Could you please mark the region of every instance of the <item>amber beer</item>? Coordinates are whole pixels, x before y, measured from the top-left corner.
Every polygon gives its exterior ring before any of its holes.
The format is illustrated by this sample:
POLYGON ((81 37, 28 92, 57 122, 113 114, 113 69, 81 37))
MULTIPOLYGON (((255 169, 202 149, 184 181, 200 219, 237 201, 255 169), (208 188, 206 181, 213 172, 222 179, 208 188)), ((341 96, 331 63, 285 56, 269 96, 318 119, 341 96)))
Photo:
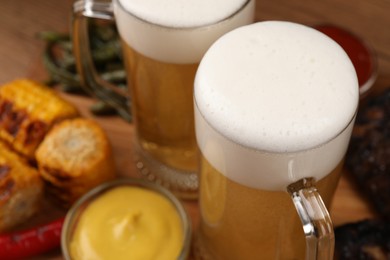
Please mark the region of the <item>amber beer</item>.
POLYGON ((125 60, 129 61, 134 60, 134 63, 130 62, 128 75, 131 83, 132 91, 133 112, 136 116, 136 120, 138 139, 139 144, 145 152, 149 153, 153 158, 170 167, 183 171, 193 172, 197 169, 198 155, 194 131, 194 120, 193 116, 194 112, 192 103, 193 95, 193 85, 195 73, 199 64, 173 64, 161 62, 144 56, 134 50, 124 42, 124 54, 125 60))
POLYGON ((200 0, 184 1, 168 0, 164 1, 144 0, 140 1, 118 0, 114 8, 116 19, 122 42, 132 100, 132 107, 137 137, 136 143, 137 159, 137 166, 147 178, 161 182, 185 197, 197 195, 197 179, 193 175, 197 173, 199 158, 195 139, 193 99, 193 86, 195 74, 200 60, 210 45, 223 34, 237 27, 251 23, 254 15, 254 0, 217 1, 213 2, 200 0), (163 11, 158 7, 164 3, 163 11), (190 194, 185 194, 188 189, 190 194))
POLYGON ((225 35, 213 44, 201 61, 195 80, 195 122, 197 142, 201 153, 200 180, 200 205, 201 217, 200 230, 196 240, 196 256, 201 259, 305 259, 305 239, 301 222, 287 189, 289 185, 303 178, 312 177, 316 180, 316 186, 326 205, 330 205, 342 169, 343 161, 350 137, 358 101, 358 84, 353 65, 343 50, 329 38, 315 30, 298 24, 274 21, 257 23, 237 29, 225 35))
MULTIPOLYGON (((205 259, 305 259, 305 242, 301 224, 291 200, 285 191, 271 191, 257 189, 242 185, 226 177, 212 166, 202 155, 201 170, 202 174, 200 196, 201 203, 202 221, 199 240, 203 251, 211 248, 217 255, 207 252, 205 259)), ((337 167, 317 183, 317 187, 326 205, 329 206, 342 170, 342 161, 337 167)))

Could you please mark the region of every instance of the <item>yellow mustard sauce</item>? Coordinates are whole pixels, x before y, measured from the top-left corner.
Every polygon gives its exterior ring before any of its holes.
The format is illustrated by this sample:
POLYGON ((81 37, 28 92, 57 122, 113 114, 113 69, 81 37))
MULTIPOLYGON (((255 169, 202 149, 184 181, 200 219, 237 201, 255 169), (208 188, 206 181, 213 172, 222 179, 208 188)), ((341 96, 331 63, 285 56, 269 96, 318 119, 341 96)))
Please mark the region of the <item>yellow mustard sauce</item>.
POLYGON ((93 201, 85 210, 81 216, 70 244, 70 252, 72 259, 79 260, 87 260, 112 259, 119 260, 124 259, 128 260, 135 259, 140 259, 144 260, 153 259, 170 260, 175 259, 179 256, 183 243, 183 235, 182 224, 180 217, 173 204, 165 197, 153 191, 136 187, 123 186, 115 188, 105 193, 93 201))

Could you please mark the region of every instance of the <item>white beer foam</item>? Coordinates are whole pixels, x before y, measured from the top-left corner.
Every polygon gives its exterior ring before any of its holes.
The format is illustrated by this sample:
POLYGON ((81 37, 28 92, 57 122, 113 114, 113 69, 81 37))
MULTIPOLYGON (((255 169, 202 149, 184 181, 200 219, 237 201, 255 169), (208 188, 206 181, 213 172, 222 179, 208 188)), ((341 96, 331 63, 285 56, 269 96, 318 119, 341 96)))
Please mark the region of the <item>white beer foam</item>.
POLYGON ((117 25, 119 32, 123 40, 138 52, 150 58, 169 63, 186 64, 198 63, 206 51, 214 41, 227 32, 241 26, 253 22, 255 6, 255 1, 239 0, 218 0, 214 1, 204 0, 188 0, 184 1, 170 0, 116 0, 113 4, 114 12, 117 25))
POLYGON ((168 27, 185 28, 190 28, 203 26, 215 23, 229 17, 243 6, 246 0, 212 0, 214 1, 206 0, 136 0, 119 0, 122 5, 127 11, 144 20, 150 23, 157 24, 168 27))
POLYGON ((353 66, 347 55, 340 46, 324 34, 305 26, 288 22, 271 21, 258 23, 237 29, 221 37, 207 52, 200 64, 195 81, 196 127, 197 140, 201 151, 213 166, 229 178, 247 186, 272 190, 285 190, 287 185, 304 177, 322 178, 337 166, 347 149, 352 123, 348 125, 354 118, 359 97, 357 76, 353 66), (215 149, 224 153, 214 153, 215 149))

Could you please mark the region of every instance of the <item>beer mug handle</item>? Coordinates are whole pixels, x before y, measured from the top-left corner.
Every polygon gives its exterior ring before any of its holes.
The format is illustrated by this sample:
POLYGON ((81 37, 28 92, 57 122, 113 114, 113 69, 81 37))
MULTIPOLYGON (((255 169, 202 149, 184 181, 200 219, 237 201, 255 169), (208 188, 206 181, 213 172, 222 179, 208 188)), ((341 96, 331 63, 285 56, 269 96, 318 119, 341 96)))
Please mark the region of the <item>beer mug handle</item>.
POLYGON ((287 190, 290 194, 303 226, 303 230, 306 238, 306 260, 322 259, 333 259, 334 247, 334 234, 333 225, 329 213, 320 196, 315 186, 315 182, 313 178, 304 178, 288 186, 287 190))
POLYGON ((76 61, 77 70, 80 76, 81 84, 87 92, 113 107, 125 118, 129 121, 131 121, 129 93, 113 85, 99 77, 94 66, 90 49, 88 29, 88 18, 94 18, 112 20, 114 19, 112 3, 105 1, 79 0, 73 3, 72 31, 73 51, 76 61))

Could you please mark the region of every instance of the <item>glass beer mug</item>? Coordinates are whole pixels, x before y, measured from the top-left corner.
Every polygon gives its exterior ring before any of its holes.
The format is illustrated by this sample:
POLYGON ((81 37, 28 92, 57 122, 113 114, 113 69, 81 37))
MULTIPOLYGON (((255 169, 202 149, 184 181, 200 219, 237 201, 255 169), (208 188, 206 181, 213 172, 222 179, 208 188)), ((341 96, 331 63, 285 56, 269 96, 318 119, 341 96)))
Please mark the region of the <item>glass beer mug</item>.
POLYGON ((354 122, 359 98, 357 77, 353 65, 341 47, 325 35, 309 27, 289 22, 269 21, 241 27, 226 34, 216 41, 203 57, 196 75, 194 94, 196 138, 201 153, 200 178, 200 207, 201 221, 195 249, 198 259, 333 259, 334 237, 332 221, 327 211, 338 182, 354 122))
POLYGON ((134 145, 136 166, 143 177, 165 185, 182 198, 196 198, 198 193, 198 151, 194 134, 193 82, 199 62, 210 45, 223 34, 235 28, 253 22, 255 1, 251 0, 214 1, 202 0, 179 1, 175 0, 114 0, 110 2, 81 0, 74 3, 73 35, 74 51, 83 84, 91 93, 109 103, 124 114, 128 113, 129 95, 108 84, 97 77, 92 65, 90 52, 88 44, 86 18, 115 19, 123 47, 123 56, 126 68, 131 96, 131 107, 136 131, 135 146, 134 145))

